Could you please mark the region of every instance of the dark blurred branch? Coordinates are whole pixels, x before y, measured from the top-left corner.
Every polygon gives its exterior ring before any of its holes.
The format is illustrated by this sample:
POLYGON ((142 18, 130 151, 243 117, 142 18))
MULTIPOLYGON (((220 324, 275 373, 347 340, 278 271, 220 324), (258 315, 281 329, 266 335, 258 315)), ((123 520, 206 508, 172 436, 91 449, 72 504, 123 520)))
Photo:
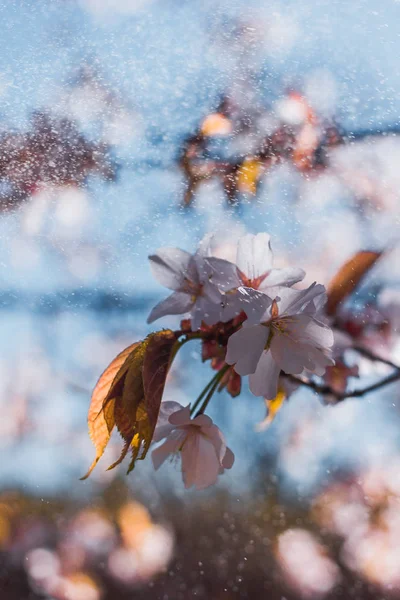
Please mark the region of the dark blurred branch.
POLYGON ((389 366, 394 369, 399 370, 400 366, 396 364, 389 360, 375 354, 371 351, 365 348, 358 346, 356 346, 352 348, 352 349, 370 360, 374 362, 380 362, 389 366))
MULTIPOLYGON (((330 166, 330 151, 336 147, 370 138, 388 137, 400 135, 400 125, 388 125, 382 128, 347 131, 333 123, 324 127, 321 134, 310 121, 301 127, 292 127, 283 123, 273 132, 265 137, 251 153, 227 157, 223 152, 226 148, 221 146, 213 147, 209 135, 203 132, 201 127, 192 135, 182 141, 178 162, 186 180, 186 187, 183 205, 190 206, 200 185, 211 178, 220 179, 229 204, 236 204, 242 194, 256 195, 261 180, 271 167, 283 161, 290 161, 301 173, 317 172, 330 166), (314 132, 317 139, 316 143, 311 147, 304 143, 304 127, 314 127, 314 132)), ((225 115, 229 121, 229 115, 225 115)))
POLYGON ((112 155, 112 149, 110 145, 100 141, 96 142, 87 138, 75 122, 67 118, 60 118, 45 111, 37 111, 32 115, 29 130, 24 132, 6 131, 0 132, 0 210, 9 210, 31 197, 35 192, 47 185, 83 187, 90 176, 98 176, 107 181, 115 181, 117 174, 117 165, 112 155))
POLYGON ((400 369, 396 369, 393 373, 377 382, 366 387, 355 390, 350 390, 343 393, 339 393, 330 386, 325 384, 319 384, 313 381, 291 375, 283 374, 286 378, 295 383, 305 386, 322 395, 329 395, 335 398, 339 402, 344 400, 344 399, 356 397, 361 397, 397 381, 400 381, 400 369))

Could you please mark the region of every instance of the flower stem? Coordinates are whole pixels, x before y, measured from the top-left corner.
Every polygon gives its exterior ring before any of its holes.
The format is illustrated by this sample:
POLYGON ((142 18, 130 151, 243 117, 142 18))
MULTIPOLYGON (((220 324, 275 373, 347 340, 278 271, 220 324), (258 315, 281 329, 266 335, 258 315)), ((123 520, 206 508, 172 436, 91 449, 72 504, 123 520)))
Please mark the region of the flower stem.
POLYGON ((203 397, 206 396, 201 406, 195 415, 197 416, 204 413, 207 407, 221 380, 227 371, 230 367, 230 365, 226 365, 220 369, 203 391, 199 398, 196 401, 194 406, 192 410, 193 412, 203 397))
POLYGON ((216 379, 219 374, 219 370, 209 382, 202 391, 194 403, 191 409, 191 414, 193 414, 200 403, 209 390, 215 382, 216 379))
MULTIPOLYGON (((193 339, 199 339, 202 337, 201 334, 195 333, 188 333, 186 337, 182 340, 181 341, 177 340, 174 345, 171 354, 170 363, 169 361, 169 366, 171 366, 175 357, 179 351, 185 344, 193 339)), ((181 332, 177 332, 175 333, 179 333, 181 332)))

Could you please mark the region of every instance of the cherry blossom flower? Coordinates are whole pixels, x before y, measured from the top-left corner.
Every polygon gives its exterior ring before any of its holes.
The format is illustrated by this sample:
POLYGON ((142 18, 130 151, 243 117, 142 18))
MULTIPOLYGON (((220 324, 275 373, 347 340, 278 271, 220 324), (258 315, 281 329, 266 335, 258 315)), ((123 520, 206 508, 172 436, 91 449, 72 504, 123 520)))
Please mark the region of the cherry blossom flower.
POLYGON ((154 443, 166 439, 160 446, 153 450, 152 457, 154 468, 157 470, 171 454, 181 453, 182 463, 182 476, 186 488, 194 487, 198 490, 204 489, 216 483, 219 474, 232 467, 234 462, 234 456, 231 450, 227 447, 223 434, 208 415, 201 414, 192 419, 190 415, 190 406, 184 407, 177 402, 165 401, 161 405, 157 426, 153 438, 154 443))
POLYGON ((265 233, 255 235, 249 234, 240 238, 238 242, 236 264, 236 271, 234 275, 230 274, 230 281, 233 285, 223 298, 222 320, 226 322, 237 315, 243 310, 250 321, 257 322, 258 318, 263 314, 270 303, 265 299, 265 295, 272 296, 275 287, 280 286, 290 287, 304 278, 305 273, 302 269, 289 267, 280 269, 273 267, 273 256, 269 234, 265 233))
POLYGON ((172 315, 190 313, 192 322, 192 329, 198 329, 203 321, 208 325, 212 325, 220 321, 221 309, 222 291, 229 288, 230 284, 233 265, 227 261, 214 257, 208 258, 211 236, 206 236, 200 244, 199 248, 194 255, 178 248, 162 248, 149 258, 153 275, 161 284, 174 291, 171 295, 156 305, 152 310, 147 320, 148 324, 166 315, 172 315))
POLYGON ((265 233, 261 233, 256 235, 248 234, 240 238, 238 244, 236 262, 239 276, 241 281, 241 285, 253 288, 263 292, 268 293, 268 289, 274 286, 286 286, 290 287, 304 278, 305 273, 302 269, 290 267, 278 269, 273 267, 273 256, 269 234, 265 233))
POLYGON ((259 324, 253 325, 245 321, 241 329, 232 335, 228 341, 227 353, 225 359, 228 364, 234 364, 236 372, 241 375, 249 375, 250 390, 257 396, 264 396, 268 399, 273 399, 277 393, 278 379, 281 370, 288 374, 298 375, 305 371, 322 376, 327 366, 335 364, 329 355, 333 340, 333 333, 329 327, 317 319, 325 301, 325 287, 314 283, 309 288, 300 291, 288 288, 280 288, 279 294, 261 318, 259 324))

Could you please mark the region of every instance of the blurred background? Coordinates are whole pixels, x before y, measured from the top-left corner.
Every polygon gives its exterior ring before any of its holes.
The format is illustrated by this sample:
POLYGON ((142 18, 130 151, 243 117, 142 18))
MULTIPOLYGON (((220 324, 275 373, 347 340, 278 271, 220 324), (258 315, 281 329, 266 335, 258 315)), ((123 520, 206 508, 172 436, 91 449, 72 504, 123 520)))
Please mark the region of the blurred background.
MULTIPOLYGON (((1 0, 2 45, 0 56, 0 505, 0 597, 5 600, 109 600, 131 598, 177 599, 296 598, 400 598, 400 439, 399 386, 395 384, 364 397, 330 406, 310 390, 298 389, 267 428, 254 433, 266 410, 261 400, 245 393, 233 399, 224 392, 215 398, 210 411, 237 457, 234 468, 222 476, 217 487, 198 493, 184 492, 178 467, 170 463, 155 475, 148 460, 126 478, 124 466, 107 473, 106 468, 118 455, 119 441, 112 445, 88 481, 79 481, 95 455, 87 433, 86 416, 92 387, 109 361, 123 348, 150 331, 145 322, 150 307, 166 293, 151 277, 146 256, 161 246, 175 245, 191 251, 206 232, 215 230, 221 254, 233 258, 236 239, 245 232, 270 232, 278 266, 292 264, 307 270, 306 282, 328 282, 345 260, 361 249, 386 251, 343 312, 348 332, 362 345, 399 366, 400 278, 400 151, 399 2, 364 0, 273 1, 239 0, 1 0)), ((209 368, 200 362, 200 346, 186 345, 169 379, 164 398, 187 403, 194 400, 209 378, 209 368)), ((388 365, 351 355, 344 381, 355 387, 388 374, 388 365)), ((160 321, 161 326, 175 327, 178 318, 160 321)))

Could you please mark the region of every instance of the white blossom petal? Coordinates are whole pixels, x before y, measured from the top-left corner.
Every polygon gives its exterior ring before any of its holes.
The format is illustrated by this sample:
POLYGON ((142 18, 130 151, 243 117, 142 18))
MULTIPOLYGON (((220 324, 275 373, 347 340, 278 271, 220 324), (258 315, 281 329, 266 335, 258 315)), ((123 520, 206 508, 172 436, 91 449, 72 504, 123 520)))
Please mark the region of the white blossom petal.
POLYGON ((252 393, 257 396, 263 396, 268 399, 271 400, 276 397, 278 389, 278 382, 280 371, 281 370, 272 357, 271 352, 267 351, 268 352, 263 352, 256 369, 255 373, 251 374, 249 378, 249 386, 252 393))
POLYGON ((212 283, 212 282, 208 280, 203 285, 202 296, 212 304, 217 304, 220 308, 221 304, 222 295, 217 286, 212 283))
POLYGON ((297 314, 305 310, 311 302, 313 307, 315 310, 315 300, 317 297, 325 294, 325 287, 320 284, 313 283, 306 290, 296 290, 291 288, 283 287, 279 288, 279 295, 280 299, 279 306, 279 312, 280 316, 297 314))
POLYGON ((269 294, 269 288, 275 286, 279 286, 290 287, 295 284, 303 280, 306 274, 304 270, 297 268, 287 267, 289 268, 275 269, 271 269, 266 278, 263 280, 258 289, 265 292, 265 293, 269 294))
POLYGON ((211 244, 214 237, 214 233, 208 233, 203 236, 203 237, 199 243, 197 250, 194 256, 196 258, 203 259, 210 256, 211 254, 211 244))
POLYGON ((199 329, 203 320, 205 324, 210 326, 215 324, 220 321, 221 313, 221 305, 218 303, 214 303, 210 301, 207 297, 203 296, 198 296, 192 309, 191 314, 192 325, 192 329, 195 330, 199 329))
POLYGON ((226 260, 214 257, 210 257, 204 261, 208 269, 207 273, 211 281, 223 291, 227 291, 232 289, 241 285, 241 280, 238 274, 236 265, 226 260))
POLYGON ((187 252, 178 248, 160 248, 156 254, 149 256, 151 270, 154 277, 162 285, 172 290, 179 291, 184 282, 189 265, 190 259, 193 257, 187 252))
POLYGON ((229 338, 227 348, 227 352, 225 360, 228 364, 234 365, 235 371, 241 375, 247 375, 255 372, 258 362, 267 342, 269 335, 269 328, 262 325, 243 327, 229 338))
POLYGON ((277 365, 284 371, 289 374, 294 374, 299 375, 303 370, 305 366, 306 357, 304 353, 304 349, 303 345, 295 341, 284 335, 283 335, 277 333, 273 335, 270 346, 270 350, 273 358, 277 365))
POLYGON ((249 279, 254 279, 264 274, 272 268, 273 262, 273 256, 270 244, 270 236, 266 233, 262 233, 255 235, 249 234, 242 237, 238 240, 237 257, 236 263, 239 270, 249 279))
POLYGON ((258 324, 265 313, 266 309, 271 305, 272 301, 267 295, 255 289, 241 286, 235 291, 226 293, 223 297, 222 302, 221 321, 226 322, 237 316, 243 311, 247 317, 247 324, 258 324))
POLYGON ((224 324, 239 315, 242 311, 242 299, 240 294, 237 289, 227 293, 223 295, 222 300, 221 320, 224 324))
POLYGON ((306 314, 310 314, 316 316, 320 316, 320 318, 327 319, 327 315, 323 311, 325 305, 327 301, 327 296, 325 288, 308 304, 304 311, 306 314))
POLYGON ((190 295, 180 292, 175 292, 157 304, 152 310, 147 320, 147 323, 151 323, 156 320, 164 316, 182 314, 189 312, 193 305, 193 301, 190 295))
POLYGON ((283 371, 289 374, 300 375, 305 370, 319 375, 323 375, 326 367, 335 363, 322 349, 312 343, 294 340, 284 335, 275 334, 271 342, 271 352, 274 359, 283 371))
POLYGON ((305 314, 300 314, 293 319, 290 325, 290 332, 294 339, 306 343, 310 343, 318 347, 329 348, 334 344, 334 336, 332 330, 324 324, 305 314))

